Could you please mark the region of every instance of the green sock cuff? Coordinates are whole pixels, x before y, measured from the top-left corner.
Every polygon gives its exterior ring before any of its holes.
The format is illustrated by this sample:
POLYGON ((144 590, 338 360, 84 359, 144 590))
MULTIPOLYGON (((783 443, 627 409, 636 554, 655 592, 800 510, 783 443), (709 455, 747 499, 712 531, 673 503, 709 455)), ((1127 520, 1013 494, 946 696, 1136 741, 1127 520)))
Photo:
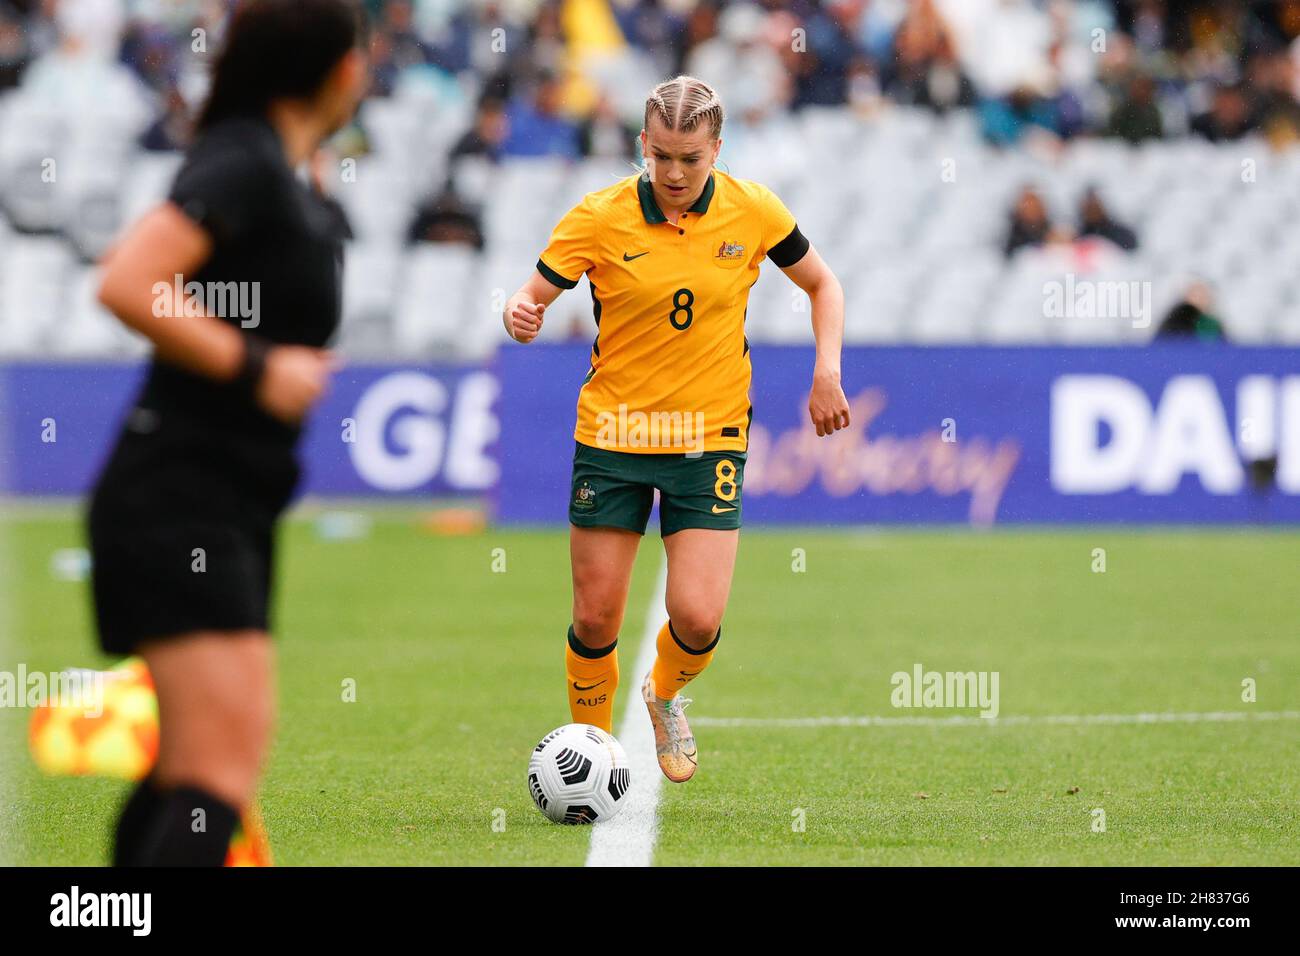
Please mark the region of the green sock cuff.
POLYGON ((705 647, 701 649, 693 649, 684 644, 676 634, 670 619, 668 625, 669 633, 673 640, 682 651, 690 655, 699 656, 712 652, 716 648, 721 636, 721 627, 712 641, 705 647))
POLYGON ((599 659, 607 656, 614 651, 618 643, 617 638, 606 647, 593 649, 586 646, 577 638, 574 627, 570 624, 567 637, 569 647, 577 656, 587 659, 599 659))

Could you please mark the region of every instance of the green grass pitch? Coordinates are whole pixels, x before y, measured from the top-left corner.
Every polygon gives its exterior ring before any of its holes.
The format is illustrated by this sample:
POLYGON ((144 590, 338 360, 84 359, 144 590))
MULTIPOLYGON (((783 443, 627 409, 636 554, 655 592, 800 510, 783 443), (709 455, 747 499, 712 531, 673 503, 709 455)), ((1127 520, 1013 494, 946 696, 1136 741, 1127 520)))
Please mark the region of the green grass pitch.
MULTIPOLYGON (((901 670, 998 671, 1001 717, 1160 713, 1246 713, 1249 719, 1137 724, 1005 723, 784 727, 697 725, 702 767, 690 784, 662 787, 656 864, 870 864, 1297 865, 1300 859, 1300 586, 1300 534, 1266 531, 1198 532, 1096 528, 1074 531, 746 530, 722 642, 712 667, 690 690, 694 718, 973 716, 976 712, 892 708, 890 675, 901 670), (1257 701, 1242 702, 1242 681, 1255 680, 1257 701), (1096 547, 1106 551, 1106 572, 1092 571, 1096 547), (1093 832, 1097 808, 1105 811, 1105 832, 1093 832), (795 549, 802 549, 807 570, 795 571, 795 549)), ((570 599, 565 531, 492 531, 449 537, 430 534, 416 512, 375 510, 369 535, 348 541, 322 538, 308 515, 291 521, 282 540, 278 630, 281 720, 261 802, 279 864, 582 865, 591 831, 551 825, 531 806, 524 775, 529 750, 546 731, 568 720, 561 659, 570 599), (356 681, 357 702, 342 701, 347 679, 356 681)), ((0 609, 0 669, 50 670, 105 663, 93 646, 86 584, 51 574, 53 552, 81 545, 81 529, 72 512, 12 512, 0 523, 5 607, 0 609)), ((0 863, 101 865, 124 784, 104 780, 43 778, 25 757, 26 710, 0 709, 0 863)), ((643 547, 622 636, 623 681, 616 716, 640 682, 633 666, 662 551, 653 534, 643 547)))

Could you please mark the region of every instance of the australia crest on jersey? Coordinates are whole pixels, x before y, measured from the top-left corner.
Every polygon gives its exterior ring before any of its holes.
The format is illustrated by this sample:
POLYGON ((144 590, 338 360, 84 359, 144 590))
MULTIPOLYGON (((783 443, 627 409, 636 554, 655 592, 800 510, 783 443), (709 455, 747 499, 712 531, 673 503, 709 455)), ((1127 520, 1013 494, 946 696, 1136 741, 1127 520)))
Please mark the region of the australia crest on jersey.
POLYGON ((715 255, 715 259, 727 261, 733 261, 742 259, 745 251, 745 246, 739 242, 727 241, 723 241, 715 255))

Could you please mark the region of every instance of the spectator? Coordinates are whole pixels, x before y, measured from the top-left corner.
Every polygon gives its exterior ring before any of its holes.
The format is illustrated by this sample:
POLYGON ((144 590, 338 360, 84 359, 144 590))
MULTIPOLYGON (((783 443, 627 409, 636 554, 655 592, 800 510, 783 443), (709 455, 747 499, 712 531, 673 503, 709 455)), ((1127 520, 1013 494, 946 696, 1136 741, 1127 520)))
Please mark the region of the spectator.
POLYGON ((1053 131, 1062 138, 1069 138, 1086 131, 1088 119, 1082 97, 1071 84, 1070 78, 1078 72, 1077 64, 1072 61, 1066 39, 1058 39, 1053 41, 1048 53, 1044 87, 1047 91, 1045 95, 1053 115, 1053 131))
POLYGON ((432 63, 440 69, 452 74, 471 72, 482 74, 495 74, 500 68, 501 50, 514 51, 529 49, 529 36, 514 16, 508 18, 499 0, 483 0, 472 4, 457 3, 452 5, 460 8, 440 36, 432 53, 432 63))
POLYGON ((797 25, 806 29, 806 48, 796 50, 793 43, 780 43, 776 48, 795 80, 795 89, 791 106, 795 109, 810 105, 822 106, 841 105, 847 101, 848 65, 857 51, 852 34, 853 19, 861 13, 861 0, 831 0, 824 9, 816 10, 804 21, 796 20, 793 14, 786 12, 775 14, 769 20, 776 35, 790 36, 797 25))
POLYGON ((1138 0, 1133 15, 1132 34, 1138 51, 1145 57, 1156 57, 1167 45, 1167 33, 1166 28, 1167 12, 1164 0, 1138 0))
POLYGON ((423 203, 419 207, 408 234, 408 241, 417 242, 466 244, 481 252, 484 247, 484 236, 477 211, 464 201, 452 189, 447 188, 434 198, 423 203))
POLYGON ((1161 340, 1187 340, 1227 342, 1227 337, 1222 322, 1209 311, 1212 306, 1212 294, 1207 284, 1196 282, 1189 287, 1182 300, 1173 307, 1159 325, 1155 338, 1161 340))
POLYGON ((177 88, 173 83, 164 96, 164 111, 142 134, 139 141, 141 146, 147 151, 176 151, 185 148, 189 140, 191 132, 191 124, 188 105, 177 88))
POLYGON ((1234 4, 1222 3, 1215 7, 1201 6, 1182 11, 1182 17, 1191 46, 1181 58, 1184 70, 1193 83, 1210 82, 1220 86, 1232 86, 1240 77, 1240 59, 1245 43, 1244 34, 1246 27, 1243 17, 1244 9, 1232 10, 1234 4))
POLYGON ((1056 138, 1056 115, 1050 102, 1028 86, 1016 90, 1008 98, 985 100, 980 106, 981 125, 985 137, 996 146, 1015 146, 1031 134, 1056 138))
POLYGON ((671 76, 682 71, 678 69, 681 53, 689 46, 686 42, 687 17, 692 16, 705 5, 697 4, 690 12, 680 9, 669 9, 675 5, 652 0, 631 5, 616 3, 610 4, 611 10, 630 43, 648 55, 656 75, 671 76))
POLYGON ((640 124, 632 125, 622 120, 610 98, 602 92, 591 115, 579 128, 579 141, 581 153, 584 157, 600 156, 627 160, 635 163, 640 155, 637 141, 640 124))
POLYGON ((1042 90, 1050 71, 1049 55, 1053 37, 1053 27, 1047 4, 1033 0, 917 0, 911 8, 923 16, 925 8, 938 8, 957 36, 953 46, 961 56, 964 67, 984 96, 1002 99, 1028 87, 1042 90))
POLYGON ((54 8, 55 20, 65 45, 75 41, 77 48, 89 58, 106 60, 114 58, 118 52, 127 23, 126 0, 61 0, 54 8))
POLYGON ((370 88, 370 96, 389 97, 395 90, 401 71, 396 59, 391 35, 382 30, 374 30, 371 35, 369 52, 371 77, 370 88))
POLYGON ((10 19, 0 8, 0 94, 18 85, 29 59, 29 51, 24 32, 20 23, 10 19))
MULTIPOLYGON (((768 15, 747 3, 738 3, 727 7, 719 19, 720 33, 695 47, 688 55, 686 72, 696 76, 708 77, 723 102, 727 104, 728 115, 746 124, 759 125, 772 115, 786 108, 792 98, 793 84, 771 39, 766 32, 768 15)), ((790 44, 789 32, 783 36, 784 45, 790 44)))
POLYGON ((1160 139, 1163 135, 1163 118, 1156 101, 1156 90, 1154 81, 1146 74, 1137 74, 1130 78, 1124 99, 1117 103, 1111 112, 1107 128, 1108 135, 1119 137, 1134 145, 1148 139, 1160 139))
POLYGON ((138 21, 132 23, 124 35, 118 58, 135 72, 141 81, 164 97, 169 89, 177 84, 180 67, 180 51, 175 43, 173 33, 160 24, 138 21))
POLYGON ((1079 228, 1077 235, 1081 238, 1089 236, 1096 236, 1106 239, 1125 251, 1132 251, 1138 247, 1138 239, 1133 229, 1115 220, 1106 208, 1095 188, 1089 188, 1085 193, 1081 204, 1079 228))
POLYGON ((508 132, 501 148, 502 155, 524 157, 555 156, 576 160, 581 156, 577 125, 561 114, 562 86, 557 76, 550 72, 543 72, 539 76, 532 98, 515 97, 507 108, 508 132))
POLYGON ((876 66, 870 58, 864 55, 859 55, 852 60, 849 66, 847 89, 848 105, 858 116, 867 117, 877 114, 883 107, 885 102, 876 66))
POLYGON ((560 15, 560 3, 555 0, 549 0, 538 5, 528 31, 527 44, 529 55, 526 68, 521 73, 527 78, 541 78, 535 74, 561 75, 568 66, 570 59, 560 15))
POLYGON ((411 0, 390 0, 384 6, 383 18, 378 30, 386 36, 391 49, 391 60, 399 72, 409 67, 423 65, 433 60, 433 49, 420 36, 414 27, 411 0))
POLYGON ((1300 131, 1300 107, 1295 98, 1296 70, 1291 58, 1283 52, 1269 51, 1252 58, 1250 69, 1251 84, 1255 91, 1255 124, 1274 143, 1293 143, 1300 131))
POLYGON ((1251 104, 1246 90, 1242 85, 1234 84, 1219 87, 1215 90, 1210 110, 1194 118, 1190 127, 1194 133, 1214 143, 1238 140, 1254 129, 1251 104))
POLYGON ((449 159, 452 165, 459 159, 468 156, 482 156, 493 162, 499 161, 507 131, 507 120, 504 105, 499 99, 489 96, 483 98, 478 105, 473 126, 460 137, 452 148, 449 159))
POLYGON ((1021 249, 1027 247, 1037 248, 1045 244, 1053 234, 1053 228, 1048 216, 1045 201, 1034 187, 1027 185, 1021 190, 1011 214, 1009 232, 1003 248, 1008 259, 1021 249))
POLYGON ((936 16, 930 20, 907 19, 896 34, 894 64, 886 82, 886 93, 899 104, 927 107, 941 114, 957 107, 971 107, 978 101, 975 88, 958 63, 951 35, 936 16))
POLYGON ((27 48, 28 60, 34 60, 56 48, 60 41, 60 28, 56 21, 57 8, 46 0, 0 0, 0 18, 17 18, 27 48))
POLYGON ((70 116, 111 115, 135 136, 149 124, 153 111, 148 90, 131 69, 117 61, 116 56, 122 37, 124 14, 121 4, 115 0, 65 0, 54 8, 59 40, 57 45, 34 60, 26 70, 19 93, 28 103, 70 116))

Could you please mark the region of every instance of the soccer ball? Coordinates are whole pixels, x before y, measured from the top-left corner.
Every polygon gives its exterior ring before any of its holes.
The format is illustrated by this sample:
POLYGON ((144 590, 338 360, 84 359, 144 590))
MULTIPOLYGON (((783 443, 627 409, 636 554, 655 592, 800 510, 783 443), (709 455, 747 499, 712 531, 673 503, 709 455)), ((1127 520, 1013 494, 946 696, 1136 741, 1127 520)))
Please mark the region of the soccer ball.
POLYGON ((29 748, 35 763, 43 772, 53 775, 102 775, 131 780, 140 779, 149 772, 157 756, 159 733, 158 707, 151 677, 142 659, 130 659, 112 670, 100 673, 84 672, 83 686, 93 689, 93 700, 47 701, 33 711, 29 727, 29 748))
POLYGON ((614 737, 595 726, 584 724, 567 724, 547 734, 535 748, 529 761, 528 780, 530 793, 541 812, 554 822, 568 824, 587 824, 610 819, 619 811, 630 784, 629 764, 624 749, 614 737))
MULTIPOLYGON (((84 699, 46 701, 33 710, 29 728, 29 747, 37 767, 49 775, 106 776, 136 781, 146 776, 156 761, 159 744, 159 721, 156 691, 146 663, 138 658, 130 658, 106 672, 77 669, 81 687, 93 692, 84 699)), ((245 808, 229 844, 225 867, 270 867, 273 863, 271 848, 255 801, 245 808)))

